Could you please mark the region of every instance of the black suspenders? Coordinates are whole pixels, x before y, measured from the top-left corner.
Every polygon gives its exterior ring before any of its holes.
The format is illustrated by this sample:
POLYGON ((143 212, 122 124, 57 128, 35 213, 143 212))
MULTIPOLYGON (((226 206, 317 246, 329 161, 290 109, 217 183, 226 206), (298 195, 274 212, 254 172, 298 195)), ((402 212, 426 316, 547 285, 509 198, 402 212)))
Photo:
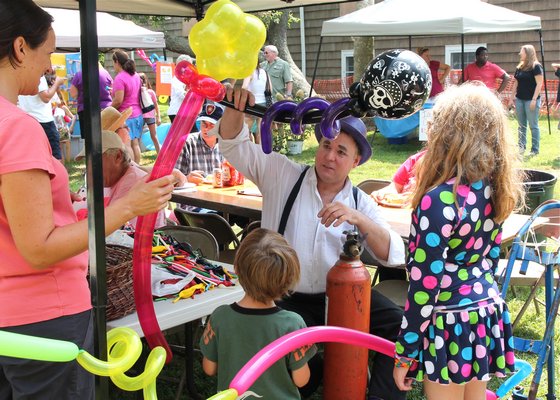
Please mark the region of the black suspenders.
MULTIPOLYGON (((307 171, 311 167, 306 166, 300 175, 297 181, 293 187, 288 198, 284 207, 280 222, 278 229, 278 233, 284 235, 285 230, 288 218, 291 212, 294 203, 296 198, 299 193, 303 180, 307 171)), ((357 209, 358 203, 358 188, 353 186, 352 189, 355 202, 357 209)))

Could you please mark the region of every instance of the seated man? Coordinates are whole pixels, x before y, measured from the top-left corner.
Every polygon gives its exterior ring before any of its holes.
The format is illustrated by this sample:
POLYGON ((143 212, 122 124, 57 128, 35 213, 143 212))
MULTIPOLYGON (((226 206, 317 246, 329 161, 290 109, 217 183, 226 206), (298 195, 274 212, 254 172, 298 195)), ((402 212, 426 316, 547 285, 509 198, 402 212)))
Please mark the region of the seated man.
MULTIPOLYGON (((104 201, 106 206, 127 194, 134 185, 139 181, 145 179, 147 173, 133 163, 120 137, 115 132, 104 130, 102 133, 102 160, 104 191, 104 201)), ((166 225, 164 209, 158 212, 155 227, 156 228, 166 225)), ((85 157, 85 148, 75 158, 79 160, 85 157)), ((85 214, 78 209, 78 215, 80 219, 87 217, 87 213, 85 214)), ((135 228, 137 219, 136 217, 128 222, 135 228)))
POLYGON ((200 124, 200 132, 192 133, 188 136, 182 151, 177 160, 175 168, 181 171, 186 176, 189 182, 199 184, 207 175, 212 174, 214 168, 221 168, 224 158, 219 149, 219 145, 215 136, 209 136, 208 133, 214 126, 221 117, 223 113, 223 109, 219 106, 213 103, 208 103, 203 106, 204 107, 197 120, 200 124))

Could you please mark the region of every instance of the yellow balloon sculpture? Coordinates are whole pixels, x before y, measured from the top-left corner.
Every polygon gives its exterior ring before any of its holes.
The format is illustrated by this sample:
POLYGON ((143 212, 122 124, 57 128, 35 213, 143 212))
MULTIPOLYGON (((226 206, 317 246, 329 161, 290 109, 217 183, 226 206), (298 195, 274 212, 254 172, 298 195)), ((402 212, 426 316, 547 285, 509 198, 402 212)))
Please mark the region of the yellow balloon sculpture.
POLYGON ((166 352, 163 347, 156 347, 152 349, 147 359, 145 370, 140 375, 133 377, 125 376, 125 372, 131 368, 140 356, 142 351, 142 345, 141 340, 137 333, 129 328, 115 328, 107 333, 108 361, 103 361, 96 358, 84 351, 80 352, 76 359, 83 368, 92 373, 101 376, 108 376, 118 388, 128 391, 135 391, 143 389, 144 397, 145 400, 157 400, 156 383, 156 379, 165 364, 166 352))
POLYGON ((196 56, 198 72, 220 81, 227 78, 243 79, 253 73, 258 61, 258 52, 264 43, 266 36, 266 29, 261 20, 252 15, 244 13, 236 4, 229 0, 219 0, 209 7, 203 20, 194 25, 189 35, 189 43, 196 56))

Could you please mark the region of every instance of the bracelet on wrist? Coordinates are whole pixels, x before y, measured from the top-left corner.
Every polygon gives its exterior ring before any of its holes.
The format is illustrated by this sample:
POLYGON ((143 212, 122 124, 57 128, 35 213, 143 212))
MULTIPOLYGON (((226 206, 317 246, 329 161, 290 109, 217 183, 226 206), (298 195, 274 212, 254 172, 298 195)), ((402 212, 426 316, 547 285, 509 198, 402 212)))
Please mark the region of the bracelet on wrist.
POLYGON ((395 356, 394 360, 394 364, 396 368, 410 368, 417 362, 415 359, 406 357, 395 356))

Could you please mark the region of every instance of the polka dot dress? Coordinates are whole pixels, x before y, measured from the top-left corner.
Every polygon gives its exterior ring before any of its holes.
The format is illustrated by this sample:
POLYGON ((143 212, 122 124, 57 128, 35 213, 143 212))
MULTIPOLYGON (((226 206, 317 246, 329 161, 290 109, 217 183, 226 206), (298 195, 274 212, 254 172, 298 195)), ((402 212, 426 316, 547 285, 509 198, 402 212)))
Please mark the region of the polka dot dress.
POLYGON ((410 278, 408 297, 396 349, 398 355, 416 359, 420 364, 408 373, 419 381, 425 378, 431 381, 446 384, 451 382, 459 384, 475 380, 490 380, 490 373, 502 377, 514 370, 513 339, 509 313, 505 304, 500 297, 494 278, 494 268, 499 257, 501 238, 501 225, 493 221, 494 212, 491 201, 491 187, 482 181, 469 185, 459 185, 457 193, 457 207, 453 193, 453 179, 435 188, 426 194, 413 212, 409 248, 408 270, 410 278))

